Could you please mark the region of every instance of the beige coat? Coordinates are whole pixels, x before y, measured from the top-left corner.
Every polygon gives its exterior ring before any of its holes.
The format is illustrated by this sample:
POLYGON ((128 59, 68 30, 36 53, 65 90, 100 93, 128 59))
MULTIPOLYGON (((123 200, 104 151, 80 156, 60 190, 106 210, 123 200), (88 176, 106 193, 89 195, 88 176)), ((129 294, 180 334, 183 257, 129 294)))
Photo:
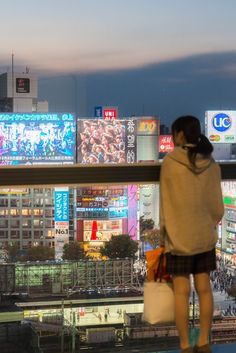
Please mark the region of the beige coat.
POLYGON ((165 244, 166 250, 177 255, 189 255, 202 253, 213 249, 217 241, 217 235, 216 226, 221 219, 224 213, 224 209, 220 181, 221 180, 220 169, 213 159, 204 159, 201 155, 197 155, 196 164, 195 169, 190 165, 186 150, 180 147, 176 147, 174 151, 170 153, 165 157, 161 168, 160 189, 160 224, 161 242, 165 244))

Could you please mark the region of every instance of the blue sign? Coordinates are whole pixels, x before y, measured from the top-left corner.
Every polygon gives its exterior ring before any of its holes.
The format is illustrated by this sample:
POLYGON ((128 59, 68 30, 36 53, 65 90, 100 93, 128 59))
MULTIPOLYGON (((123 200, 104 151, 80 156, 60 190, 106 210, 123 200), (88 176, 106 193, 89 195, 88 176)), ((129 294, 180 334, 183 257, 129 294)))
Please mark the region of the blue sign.
POLYGON ((54 194, 54 199, 55 209, 54 214, 55 222, 69 222, 69 192, 65 190, 61 190, 59 191, 55 191, 54 194))
POLYGON ((213 128, 218 131, 221 132, 227 131, 231 126, 232 124, 232 120, 229 115, 228 115, 224 113, 221 113, 217 114, 213 117, 212 122, 213 128))
POLYGON ((103 116, 103 107, 101 106, 96 106, 94 109, 94 116, 97 118, 102 118, 103 116))

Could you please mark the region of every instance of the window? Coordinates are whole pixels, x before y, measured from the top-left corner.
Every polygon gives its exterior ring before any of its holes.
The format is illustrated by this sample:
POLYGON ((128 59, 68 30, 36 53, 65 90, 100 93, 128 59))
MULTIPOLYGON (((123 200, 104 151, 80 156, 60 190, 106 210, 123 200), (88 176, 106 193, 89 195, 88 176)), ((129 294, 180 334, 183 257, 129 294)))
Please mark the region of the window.
POLYGON ((43 227, 44 221, 41 219, 34 219, 33 222, 33 226, 36 227, 41 227, 39 228, 43 227))
POLYGON ((42 216, 43 214, 43 210, 41 209, 34 209, 33 211, 33 215, 36 216, 42 216))
POLYGON ((11 198, 10 201, 10 206, 13 207, 19 207, 20 205, 20 200, 19 199, 15 199, 11 198))
POLYGON ((28 198, 22 198, 22 207, 31 207, 32 205, 32 199, 28 198))
POLYGON ((23 230, 22 233, 23 240, 24 239, 32 238, 31 237, 32 232, 28 230, 23 230))
POLYGON ((19 239, 20 237, 20 231, 18 230, 11 230, 10 237, 11 235, 11 239, 19 239))
POLYGON ((45 212, 45 217, 53 217, 54 216, 54 212, 53 209, 46 209, 45 212))
POLYGON ((22 216, 27 216, 31 215, 31 209, 22 209, 22 216))
POLYGON ((0 207, 8 207, 8 199, 4 198, 1 198, 0 201, 0 207))
POLYGON ((20 226, 20 220, 19 219, 15 219, 11 218, 10 223, 10 227, 13 228, 19 228, 20 226))
POLYGON ((34 239, 39 239, 43 237, 43 231, 34 231, 33 235, 34 233, 34 239))
POLYGON ((8 232, 3 230, 0 230, 0 239, 7 239, 8 237, 8 232))
POLYGON ((54 220, 46 220, 45 223, 45 227, 48 228, 53 228, 54 226, 54 220))
POLYGON ((19 216, 20 214, 20 213, 19 209, 17 209, 11 208, 10 211, 10 215, 14 217, 15 216, 19 216))
POLYGON ((31 220, 29 219, 22 219, 22 227, 25 227, 30 228, 31 226, 31 220))
POLYGON ((0 228, 7 228, 8 226, 8 220, 4 219, 0 219, 0 228))

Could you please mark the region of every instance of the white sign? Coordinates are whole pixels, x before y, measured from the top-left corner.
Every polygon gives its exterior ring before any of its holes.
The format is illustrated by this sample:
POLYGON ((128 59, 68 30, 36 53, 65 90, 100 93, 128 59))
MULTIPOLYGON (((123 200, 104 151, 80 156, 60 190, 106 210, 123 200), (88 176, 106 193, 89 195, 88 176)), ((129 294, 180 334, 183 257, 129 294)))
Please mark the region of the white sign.
POLYGON ((207 111, 205 117, 206 131, 206 135, 212 143, 226 143, 230 144, 236 142, 236 111, 231 111, 227 110, 229 111, 207 111))

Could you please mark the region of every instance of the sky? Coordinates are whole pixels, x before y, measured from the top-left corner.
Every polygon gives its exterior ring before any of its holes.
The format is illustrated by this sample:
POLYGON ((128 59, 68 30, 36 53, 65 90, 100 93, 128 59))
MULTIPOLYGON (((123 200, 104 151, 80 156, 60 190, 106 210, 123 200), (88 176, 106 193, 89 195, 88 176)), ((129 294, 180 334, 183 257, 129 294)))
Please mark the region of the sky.
MULTIPOLYGON (((236 7, 236 0, 95 0, 8 0, 1 3, 1 12, 0 31, 1 35, 0 73, 10 69, 13 52, 15 69, 23 72, 26 66, 39 77, 39 97, 48 100, 50 109, 74 110, 81 115, 91 115, 94 105, 117 105, 121 115, 140 114, 162 114, 169 122, 174 114, 183 114, 185 109, 180 104, 185 94, 195 96, 199 87, 206 89, 208 79, 215 83, 210 86, 209 106, 216 88, 216 101, 213 105, 234 105, 231 89, 235 89, 236 71, 235 55, 236 51, 236 23, 235 19, 236 7), (219 95, 217 84, 221 86, 224 91, 219 95), (170 110, 168 97, 171 97, 172 110, 170 110), (146 75, 149 71, 148 82, 146 75)), ((203 101, 191 99, 192 105, 188 102, 186 111, 192 109, 193 113, 201 114, 207 103, 203 94, 203 101)))

